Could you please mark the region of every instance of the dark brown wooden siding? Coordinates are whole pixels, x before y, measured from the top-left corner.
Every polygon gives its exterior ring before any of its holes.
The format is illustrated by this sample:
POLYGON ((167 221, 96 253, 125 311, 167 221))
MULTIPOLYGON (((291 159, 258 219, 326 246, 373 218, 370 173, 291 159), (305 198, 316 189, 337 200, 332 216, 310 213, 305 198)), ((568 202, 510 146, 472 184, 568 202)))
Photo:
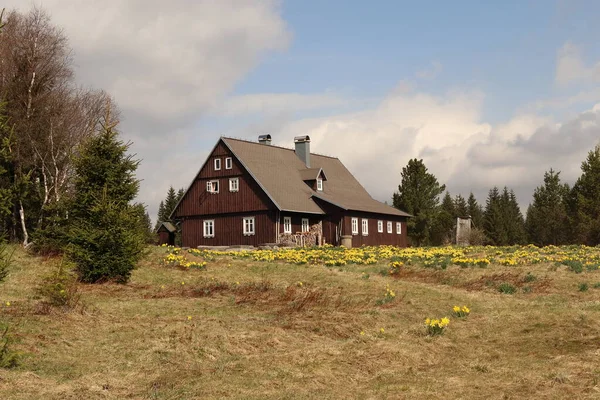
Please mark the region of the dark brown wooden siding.
POLYGON ((182 246, 196 247, 200 245, 209 246, 244 245, 253 245, 255 246, 266 243, 274 243, 276 234, 275 224, 276 220, 274 212, 264 212, 260 213, 253 213, 230 215, 225 215, 209 216, 194 218, 189 218, 182 221, 182 246), (247 236, 243 234, 243 217, 255 217, 255 235, 247 236), (215 237, 210 238, 203 237, 203 220, 214 220, 215 237))
POLYGON ((387 215, 373 214, 369 213, 348 211, 343 218, 343 235, 352 235, 352 242, 352 247, 359 247, 363 245, 371 246, 384 245, 391 245, 403 247, 407 247, 406 221, 406 217, 387 215), (358 226, 359 230, 358 234, 354 235, 352 233, 351 221, 353 217, 358 218, 358 226), (362 219, 368 219, 368 235, 362 235, 362 219), (387 221, 393 222, 393 233, 387 233, 387 221), (396 222, 401 222, 402 231, 400 235, 396 233, 396 222), (378 232, 377 225, 379 220, 383 221, 383 232, 378 232))
POLYGON ((249 174, 245 170, 238 161, 220 141, 215 150, 210 156, 194 182, 182 200, 174 215, 175 218, 243 212, 264 211, 275 208, 268 197, 249 174), (208 180, 219 180, 219 193, 210 193, 205 189, 208 180), (235 192, 229 192, 229 178, 239 178, 239 190, 235 192), (214 158, 221 158, 221 170, 214 171, 214 158), (232 169, 228 170, 225 167, 225 160, 228 156, 232 158, 232 169))

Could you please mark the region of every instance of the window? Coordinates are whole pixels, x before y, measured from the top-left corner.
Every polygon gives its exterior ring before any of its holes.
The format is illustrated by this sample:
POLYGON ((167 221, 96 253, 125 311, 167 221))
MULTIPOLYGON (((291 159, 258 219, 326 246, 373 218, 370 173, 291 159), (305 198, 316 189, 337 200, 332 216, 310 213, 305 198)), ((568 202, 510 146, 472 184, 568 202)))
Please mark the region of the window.
POLYGON ((247 236, 248 235, 254 235, 255 233, 255 218, 253 217, 244 217, 243 220, 243 234, 247 236))
POLYGON ((229 181, 229 191, 232 192, 238 192, 239 190, 239 178, 230 178, 229 181))
POLYGON ((362 235, 368 235, 368 219, 362 219, 362 235))
POLYGON ((219 181, 217 180, 210 180, 212 181, 207 181, 207 192, 212 193, 219 193, 219 181))
POLYGON ((228 169, 232 169, 232 159, 231 157, 227 157, 225 160, 225 168, 228 169))
POLYGON ((387 224, 387 233, 389 233, 389 234, 393 233, 393 225, 391 221, 388 221, 387 224))
POLYGON ((221 160, 220 158, 216 158, 214 161, 214 169, 217 170, 221 170, 221 160))
POLYGON ((284 233, 292 233, 291 217, 284 217, 284 233))
POLYGON ((352 218, 352 234, 354 235, 358 234, 358 218, 352 218))
POLYGON ((401 228, 401 224, 402 223, 398 222, 396 224, 396 232, 397 234, 401 234, 402 229, 401 228))
POLYGON ((309 219, 305 218, 303 218, 302 221, 302 232, 308 232, 309 230, 309 219))
POLYGON ((383 231, 383 221, 378 221, 378 232, 382 233, 383 231))
POLYGON ((203 236, 206 238, 210 238, 214 237, 214 220, 206 220, 204 221, 203 222, 203 236))
POLYGON ((323 191, 323 180, 321 178, 317 178, 317 191, 323 191))

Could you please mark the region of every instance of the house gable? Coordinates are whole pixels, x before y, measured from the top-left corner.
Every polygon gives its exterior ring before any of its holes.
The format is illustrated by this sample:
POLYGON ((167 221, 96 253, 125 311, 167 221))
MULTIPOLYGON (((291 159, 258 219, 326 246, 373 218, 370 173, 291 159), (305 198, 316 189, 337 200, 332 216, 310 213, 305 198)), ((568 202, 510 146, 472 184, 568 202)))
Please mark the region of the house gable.
POLYGON ((270 210, 276 208, 268 196, 236 156, 223 141, 219 140, 211 152, 182 198, 175 208, 172 215, 173 218, 183 218, 195 216, 270 210), (208 181, 218 181, 218 193, 210 193, 207 189, 208 181), (230 180, 234 180, 238 182, 230 183, 230 180))

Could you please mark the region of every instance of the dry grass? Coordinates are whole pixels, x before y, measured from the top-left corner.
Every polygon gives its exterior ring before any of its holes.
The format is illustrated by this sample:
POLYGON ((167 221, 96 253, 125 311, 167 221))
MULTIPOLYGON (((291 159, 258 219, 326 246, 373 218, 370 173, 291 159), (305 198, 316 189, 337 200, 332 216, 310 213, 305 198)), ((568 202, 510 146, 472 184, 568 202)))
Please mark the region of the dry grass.
POLYGON ((600 280, 600 271, 577 273, 543 264, 524 267, 450 268, 438 271, 409 266, 398 277, 380 276, 381 265, 331 268, 221 259, 210 262, 205 271, 161 267, 159 249, 155 249, 134 273, 130 284, 80 285, 82 306, 70 312, 54 310, 46 314, 36 312, 39 302, 35 289, 56 262, 17 254, 17 265, 0 290, 2 304, 0 320, 10 325, 17 341, 13 348, 24 355, 18 368, 0 371, 0 399, 179 399, 212 398, 266 399, 297 398, 390 398, 591 399, 600 397, 600 289, 592 286, 600 280), (453 305, 469 305, 472 314, 464 319, 453 318, 443 336, 426 337, 423 321, 426 317, 450 316, 453 305), (397 293, 395 300, 379 306, 387 284, 397 293), (504 282, 516 286, 516 295, 498 293, 497 285, 504 282), (581 293, 577 286, 584 281, 590 283, 590 290, 581 293))

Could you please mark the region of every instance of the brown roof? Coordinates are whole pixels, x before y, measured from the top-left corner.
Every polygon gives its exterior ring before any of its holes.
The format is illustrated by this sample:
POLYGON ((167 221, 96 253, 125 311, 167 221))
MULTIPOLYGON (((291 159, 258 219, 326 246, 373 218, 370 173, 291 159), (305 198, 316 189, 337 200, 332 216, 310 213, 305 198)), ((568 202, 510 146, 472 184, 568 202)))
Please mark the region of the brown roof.
POLYGON ((305 164, 297 157, 293 149, 286 148, 224 137, 223 141, 230 149, 280 210, 309 213, 324 214, 324 212, 312 198, 317 197, 344 209, 402 216, 411 215, 373 199, 342 163, 340 159, 311 153, 310 158, 311 168, 306 168, 305 164), (314 191, 303 181, 307 175, 313 176, 313 170, 315 178, 320 168, 328 178, 323 191, 314 191))

